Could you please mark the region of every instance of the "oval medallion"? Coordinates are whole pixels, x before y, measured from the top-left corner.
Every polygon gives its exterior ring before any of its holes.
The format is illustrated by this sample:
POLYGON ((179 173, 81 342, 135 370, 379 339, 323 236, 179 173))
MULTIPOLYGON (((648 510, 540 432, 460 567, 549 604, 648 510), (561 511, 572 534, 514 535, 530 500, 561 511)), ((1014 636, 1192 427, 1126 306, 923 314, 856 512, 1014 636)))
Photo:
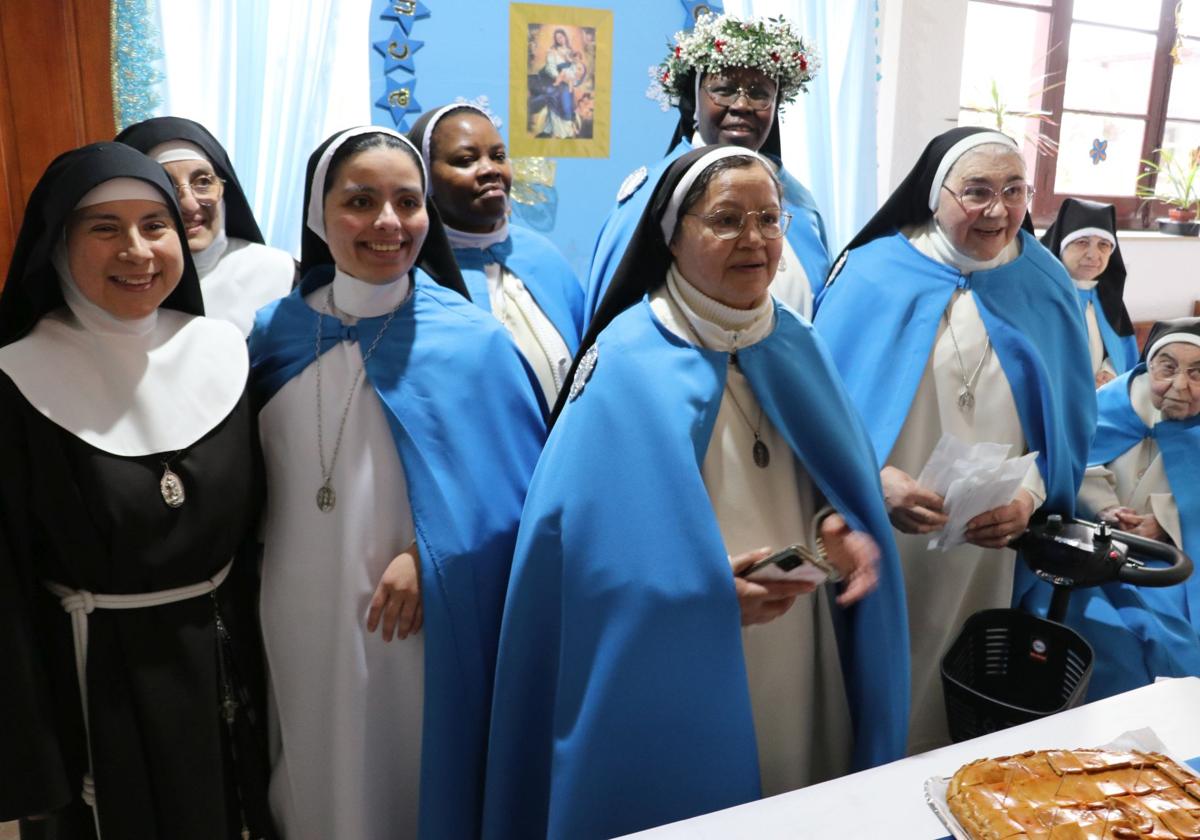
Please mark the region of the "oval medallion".
POLYGON ((164 472, 160 480, 160 492, 165 503, 172 508, 179 508, 185 503, 185 493, 183 483, 179 476, 168 467, 164 467, 164 472))
POLYGON ((328 512, 332 510, 336 503, 336 495, 334 490, 330 484, 326 483, 320 487, 316 496, 316 502, 319 509, 323 512, 328 512))
POLYGON ((975 401, 972 391, 968 388, 964 387, 959 393, 958 398, 958 405, 963 411, 967 411, 973 409, 975 401))
POLYGON ((759 467, 764 469, 769 465, 770 459, 769 449, 761 439, 756 439, 753 448, 752 452, 754 463, 759 467))

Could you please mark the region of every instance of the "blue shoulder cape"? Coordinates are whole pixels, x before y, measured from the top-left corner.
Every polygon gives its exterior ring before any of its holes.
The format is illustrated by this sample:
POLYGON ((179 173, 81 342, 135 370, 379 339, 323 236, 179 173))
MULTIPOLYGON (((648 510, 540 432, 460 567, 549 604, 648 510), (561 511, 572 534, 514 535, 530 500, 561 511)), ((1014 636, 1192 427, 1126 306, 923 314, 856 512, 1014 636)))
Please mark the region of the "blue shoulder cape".
MULTIPOLYGON (((585 329, 604 295, 660 177, 675 160, 694 148, 687 140, 682 140, 666 157, 647 169, 645 180, 626 198, 615 205, 606 218, 598 235, 585 288, 584 325, 585 329)), ((830 268, 830 259, 824 223, 811 192, 781 167, 779 175, 784 187, 784 209, 793 215, 786 237, 803 266, 815 295, 822 288, 830 268)))
POLYGON ((1064 268, 1033 236, 1021 230, 1022 255, 1005 266, 964 276, 956 269, 926 257, 898 232, 851 251, 839 276, 822 294, 813 323, 828 345, 854 403, 866 419, 878 462, 886 463, 904 423, 935 342, 939 322, 955 290, 969 288, 1013 392, 1028 448, 1039 452, 1037 463, 1047 487, 1046 509, 1070 515, 1083 474, 1095 421, 1095 383, 1089 372, 1087 339, 1074 286, 1064 268))
POLYGON ((1108 320, 1102 307, 1096 288, 1088 290, 1077 289, 1082 308, 1086 312, 1087 304, 1092 303, 1105 351, 1118 375, 1126 373, 1137 365, 1139 357, 1136 336, 1119 336, 1108 320))
MULTIPOLYGON (((1072 593, 1070 623, 1079 626, 1099 653, 1088 695, 1093 700, 1151 683, 1157 676, 1200 676, 1200 576, 1194 573, 1186 583, 1162 589, 1140 588, 1118 583, 1072 593)), ((1154 438, 1162 454, 1169 484, 1179 509, 1185 550, 1194 561, 1200 558, 1200 418, 1177 421, 1166 420, 1148 428, 1131 405, 1129 390, 1134 378, 1145 373, 1145 364, 1141 364, 1098 390, 1099 413, 1097 430, 1088 465, 1106 465, 1148 437, 1154 438)))
MULTIPOLYGON (((595 371, 555 426, 534 476, 521 525, 501 637, 489 751, 484 838, 606 838, 753 800, 760 796, 758 759, 742 644, 740 615, 727 555, 700 471, 722 396, 728 355, 687 345, 661 326, 644 300, 615 319, 598 339, 595 371)), ((904 756, 909 698, 907 623, 898 561, 869 441, 812 327, 779 304, 773 335, 737 355, 759 401, 825 498, 857 529, 869 531, 882 549, 879 589, 849 610, 837 609, 840 653, 854 729, 854 765, 858 770, 904 756)))
MULTIPOLYGON (((417 270, 411 297, 400 309, 366 367, 366 377, 380 399, 404 469, 421 558, 426 665, 421 767, 420 836, 432 838, 478 837, 487 726, 498 632, 520 512, 545 431, 533 384, 515 346, 500 324, 456 292, 443 288, 417 270)), ((324 351, 341 341, 357 341, 365 354, 386 317, 367 318, 348 328, 331 316, 317 314, 302 297, 333 279, 331 266, 311 270, 296 291, 260 310, 249 342, 254 392, 260 406, 313 361, 317 318, 322 318, 324 351)))
POLYGON ((563 339, 573 356, 577 351, 582 331, 584 297, 582 286, 566 260, 547 238, 510 222, 509 236, 505 241, 487 249, 465 248, 455 249, 454 254, 473 301, 490 313, 488 286, 483 267, 497 261, 518 277, 563 339))

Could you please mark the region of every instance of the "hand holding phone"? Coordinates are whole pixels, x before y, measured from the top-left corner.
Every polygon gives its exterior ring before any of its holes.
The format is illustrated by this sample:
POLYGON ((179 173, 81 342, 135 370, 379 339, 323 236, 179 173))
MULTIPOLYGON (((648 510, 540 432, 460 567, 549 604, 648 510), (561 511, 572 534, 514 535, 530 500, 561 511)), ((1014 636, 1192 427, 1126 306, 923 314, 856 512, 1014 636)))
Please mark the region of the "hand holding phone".
POLYGON ((821 584, 831 579, 836 580, 840 577, 829 563, 800 544, 793 544, 751 565, 739 573, 741 577, 758 582, 781 581, 794 581, 821 584))

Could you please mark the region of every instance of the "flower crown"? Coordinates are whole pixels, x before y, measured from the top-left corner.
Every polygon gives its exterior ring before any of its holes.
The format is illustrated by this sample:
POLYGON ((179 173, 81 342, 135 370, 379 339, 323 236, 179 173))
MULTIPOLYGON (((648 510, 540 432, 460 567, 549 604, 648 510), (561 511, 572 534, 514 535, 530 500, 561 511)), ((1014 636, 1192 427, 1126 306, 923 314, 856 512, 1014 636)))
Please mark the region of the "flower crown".
POLYGON ((805 92, 820 62, 813 48, 805 43, 783 17, 744 22, 727 15, 708 14, 701 17, 690 32, 675 33, 675 44, 668 55, 658 66, 659 80, 665 92, 676 102, 683 92, 678 86, 690 71, 714 72, 734 67, 755 69, 776 80, 779 86, 778 101, 781 106, 793 102, 801 92, 805 92))

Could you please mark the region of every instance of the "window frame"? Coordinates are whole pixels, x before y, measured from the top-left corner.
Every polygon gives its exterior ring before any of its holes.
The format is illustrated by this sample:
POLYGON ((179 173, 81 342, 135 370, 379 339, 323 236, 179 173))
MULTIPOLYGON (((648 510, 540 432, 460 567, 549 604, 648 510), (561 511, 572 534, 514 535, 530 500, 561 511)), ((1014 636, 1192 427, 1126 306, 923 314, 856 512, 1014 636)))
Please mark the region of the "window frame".
MULTIPOLYGON (((1071 27, 1074 20, 1074 0, 1051 0, 1049 6, 1017 0, 972 0, 979 3, 1024 9, 1050 15, 1049 35, 1046 47, 1045 78, 1052 83, 1040 93, 1040 109, 1048 114, 1048 120, 1040 124, 1038 130, 1058 149, 1065 98, 1071 27)), ((1170 53, 1176 42, 1175 0, 1159 0, 1159 17, 1147 109, 1144 115, 1071 109, 1072 113, 1144 119, 1146 126, 1139 160, 1157 160, 1154 150, 1161 147, 1165 132, 1174 61, 1170 53)), ((1035 225, 1042 229, 1052 223, 1062 202, 1071 194, 1056 192, 1057 152, 1036 152, 1036 164, 1033 181, 1036 192, 1030 209, 1035 225)), ((1110 203, 1116 207, 1119 228, 1136 230, 1153 228, 1155 218, 1166 215, 1168 205, 1162 202, 1121 195, 1088 195, 1087 199, 1110 203)), ((1155 178, 1147 178, 1142 183, 1152 188, 1155 178)), ((1119 25, 1100 23, 1096 25, 1120 29, 1119 25)), ((1149 33, 1141 28, 1125 27, 1133 31, 1149 33)))

